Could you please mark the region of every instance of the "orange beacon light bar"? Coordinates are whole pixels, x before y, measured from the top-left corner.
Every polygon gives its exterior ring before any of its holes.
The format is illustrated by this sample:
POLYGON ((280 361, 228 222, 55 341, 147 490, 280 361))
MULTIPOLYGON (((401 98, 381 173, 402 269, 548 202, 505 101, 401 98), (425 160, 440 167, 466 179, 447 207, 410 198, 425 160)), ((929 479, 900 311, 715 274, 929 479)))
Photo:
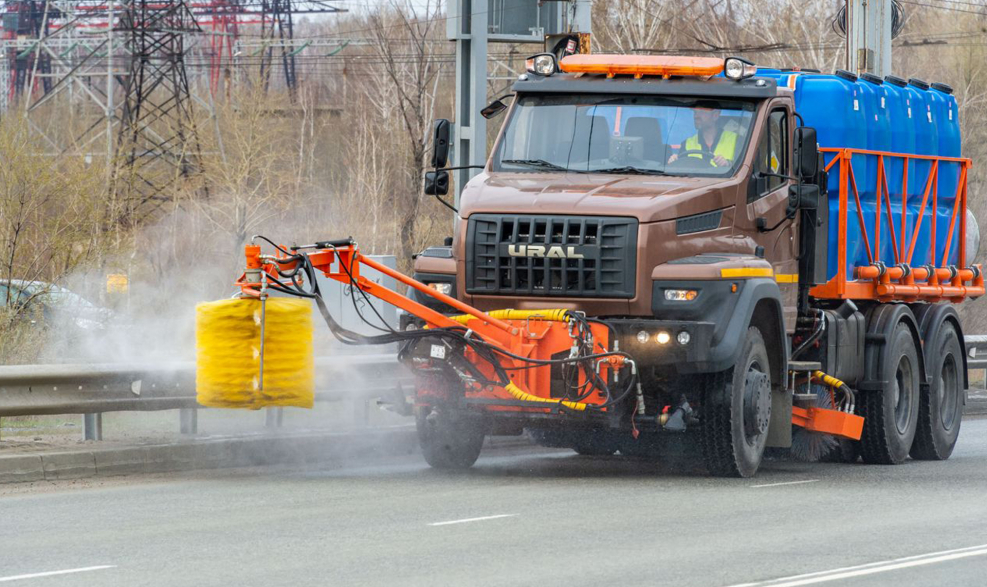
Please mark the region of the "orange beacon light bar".
POLYGON ((616 75, 633 75, 636 79, 648 74, 666 78, 673 76, 689 76, 710 77, 725 71, 725 61, 720 58, 644 55, 614 55, 598 54, 594 55, 578 54, 564 57, 559 64, 562 72, 571 73, 606 74, 610 79, 616 75))

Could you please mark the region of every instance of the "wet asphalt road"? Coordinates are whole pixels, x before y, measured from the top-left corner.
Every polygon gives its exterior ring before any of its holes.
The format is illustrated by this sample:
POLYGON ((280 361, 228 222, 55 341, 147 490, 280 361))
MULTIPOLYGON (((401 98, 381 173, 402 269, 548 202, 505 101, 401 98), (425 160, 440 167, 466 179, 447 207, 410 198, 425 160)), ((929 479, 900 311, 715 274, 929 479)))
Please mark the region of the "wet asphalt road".
POLYGON ((910 462, 896 467, 768 462, 754 480, 711 479, 696 471, 673 470, 632 459, 579 457, 567 451, 526 448, 486 452, 472 470, 457 474, 429 470, 419 455, 319 470, 268 468, 49 484, 43 487, 0 489, 3 540, 0 544, 0 583, 33 587, 82 585, 227 586, 378 585, 394 586, 579 585, 769 586, 987 586, 987 419, 965 420, 956 451, 949 462, 910 462))

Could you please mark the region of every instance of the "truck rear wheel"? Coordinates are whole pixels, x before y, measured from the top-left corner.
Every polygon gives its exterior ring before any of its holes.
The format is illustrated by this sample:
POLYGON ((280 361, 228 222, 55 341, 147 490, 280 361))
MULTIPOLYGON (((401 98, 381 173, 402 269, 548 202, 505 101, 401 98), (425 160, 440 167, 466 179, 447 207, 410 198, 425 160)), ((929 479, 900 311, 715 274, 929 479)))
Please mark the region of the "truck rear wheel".
POLYGON ((962 352, 958 334, 952 324, 945 322, 939 330, 934 341, 926 341, 926 345, 931 345, 934 353, 929 370, 931 376, 928 390, 920 393, 918 422, 916 435, 910 453, 913 458, 921 460, 946 460, 951 455, 958 437, 962 418, 963 400, 962 352))
POLYGON ((485 430, 481 422, 474 418, 469 418, 446 411, 440 411, 434 408, 422 407, 416 415, 416 425, 418 438, 425 460, 431 467, 439 469, 465 469, 471 467, 477 459, 481 451, 485 435, 485 430))
POLYGON ((766 441, 771 408, 771 387, 768 356, 764 340, 758 328, 752 326, 748 330, 737 361, 731 369, 711 375, 703 393, 702 418, 700 428, 701 448, 706 467, 711 475, 723 477, 752 477, 761 463, 766 441))
POLYGON ((864 417, 863 431, 860 442, 861 453, 865 462, 875 464, 899 464, 907 458, 915 436, 918 422, 920 373, 916 343, 911 331, 905 323, 898 323, 886 344, 890 345, 886 360, 879 375, 880 380, 887 382, 883 389, 865 391, 859 394, 859 414, 864 417))

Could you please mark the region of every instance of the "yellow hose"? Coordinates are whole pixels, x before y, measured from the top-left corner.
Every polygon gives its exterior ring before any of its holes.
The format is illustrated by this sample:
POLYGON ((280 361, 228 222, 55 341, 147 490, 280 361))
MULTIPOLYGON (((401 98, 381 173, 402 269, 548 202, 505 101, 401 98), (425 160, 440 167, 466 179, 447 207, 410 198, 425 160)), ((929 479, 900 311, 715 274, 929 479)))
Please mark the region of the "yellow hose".
MULTIPOLYGON (((568 314, 569 310, 565 309, 529 310, 502 309, 492 311, 487 313, 491 318, 501 320, 526 320, 532 318, 548 321, 556 321, 563 322, 568 320, 568 314)), ((465 326, 469 320, 478 319, 473 316, 466 314, 449 317, 453 320, 465 326)))
POLYGON ((526 392, 517 387, 513 382, 508 382, 504 389, 516 399, 523 401, 537 402, 551 404, 560 404, 568 408, 579 411, 583 411, 588 407, 585 403, 545 398, 533 395, 526 392))
POLYGON ((811 378, 823 381, 827 385, 833 388, 838 389, 846 385, 844 382, 821 371, 814 371, 811 378))

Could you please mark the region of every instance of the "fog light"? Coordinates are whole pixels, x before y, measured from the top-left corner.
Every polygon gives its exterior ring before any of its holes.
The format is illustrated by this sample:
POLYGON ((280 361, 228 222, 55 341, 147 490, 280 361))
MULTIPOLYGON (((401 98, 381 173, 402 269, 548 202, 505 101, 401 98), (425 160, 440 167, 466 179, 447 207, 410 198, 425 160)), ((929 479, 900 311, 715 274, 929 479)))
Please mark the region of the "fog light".
POLYGON ((680 345, 686 345, 690 342, 691 338, 690 334, 686 331, 681 331, 677 336, 677 340, 680 345))
POLYGON ((527 58, 525 61, 527 71, 542 76, 550 76, 556 72, 556 59, 554 55, 550 53, 543 53, 527 58))
POLYGON ((438 282, 436 283, 428 283, 428 287, 442 294, 446 295, 450 295, 451 293, 452 284, 447 282, 438 282))
POLYGON ((664 296, 667 301, 690 301, 695 300, 698 295, 698 290, 672 289, 666 289, 664 292, 664 296))
POLYGON ((636 337, 638 342, 642 344, 647 343, 650 337, 648 332, 642 330, 637 333, 636 337))
POLYGON ((665 331, 660 331, 656 336, 656 340, 658 344, 663 345, 667 344, 671 338, 669 333, 665 331))

